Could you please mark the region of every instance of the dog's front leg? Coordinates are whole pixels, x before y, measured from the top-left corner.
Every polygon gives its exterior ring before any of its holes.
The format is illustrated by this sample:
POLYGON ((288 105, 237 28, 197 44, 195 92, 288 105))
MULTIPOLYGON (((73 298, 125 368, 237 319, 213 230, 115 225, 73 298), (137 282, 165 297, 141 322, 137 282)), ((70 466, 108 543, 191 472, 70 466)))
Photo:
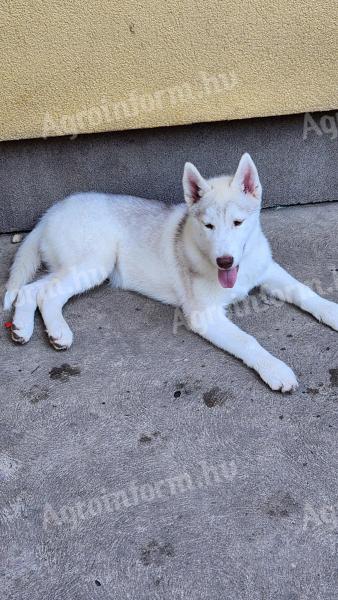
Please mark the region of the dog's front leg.
POLYGON ((335 303, 321 297, 311 289, 294 278, 278 264, 273 262, 265 275, 264 280, 261 285, 262 289, 272 296, 286 302, 292 303, 311 314, 318 320, 326 324, 338 332, 338 304, 335 303))
POLYGON ((261 346, 255 338, 244 332, 227 318, 223 308, 212 311, 208 308, 204 310, 192 310, 188 316, 191 329, 215 345, 240 359, 248 366, 254 369, 267 384, 274 390, 280 390, 283 392, 288 392, 298 388, 297 380, 292 370, 284 363, 272 355, 261 346))

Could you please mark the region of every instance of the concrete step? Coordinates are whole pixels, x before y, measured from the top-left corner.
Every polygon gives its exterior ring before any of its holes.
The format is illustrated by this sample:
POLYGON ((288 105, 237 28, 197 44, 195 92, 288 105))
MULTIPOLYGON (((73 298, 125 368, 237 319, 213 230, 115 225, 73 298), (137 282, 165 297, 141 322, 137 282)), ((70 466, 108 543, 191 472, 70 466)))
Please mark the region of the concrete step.
POLYGON ((4 142, 0 144, 0 232, 31 229, 42 213, 54 202, 73 192, 94 190, 115 193, 123 193, 158 199, 170 203, 183 201, 181 179, 185 161, 193 161, 205 177, 234 172, 242 152, 250 152, 258 167, 264 189, 264 206, 269 206, 338 201, 337 169, 338 159, 337 127, 334 113, 323 114, 319 113, 312 116, 296 115, 152 129, 85 135, 72 139, 68 137, 4 142))

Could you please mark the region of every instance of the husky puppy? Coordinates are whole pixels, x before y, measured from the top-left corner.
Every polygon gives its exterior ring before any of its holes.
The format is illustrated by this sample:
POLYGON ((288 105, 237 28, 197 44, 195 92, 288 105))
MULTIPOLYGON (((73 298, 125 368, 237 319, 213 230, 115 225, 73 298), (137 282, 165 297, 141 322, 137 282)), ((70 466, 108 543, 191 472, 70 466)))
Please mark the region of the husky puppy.
POLYGON ((33 332, 35 309, 39 307, 51 344, 58 350, 70 348, 74 336, 62 314, 62 307, 73 296, 102 283, 106 278, 110 278, 113 286, 138 292, 155 299, 181 308, 191 329, 215 345, 237 357, 256 371, 272 390, 291 391, 297 387, 296 376, 287 365, 264 349, 253 337, 244 332, 226 317, 226 307, 243 299, 253 287, 260 286, 269 294, 281 300, 293 303, 338 331, 338 305, 322 298, 292 277, 272 259, 269 244, 261 230, 260 217, 262 190, 257 170, 248 153, 242 156, 234 176, 222 176, 205 180, 191 163, 186 163, 183 177, 184 203, 174 206, 130 196, 95 193, 82 193, 70 196, 50 208, 23 242, 16 255, 6 287, 4 307, 8 311, 15 300, 15 310, 11 334, 14 342, 27 343, 33 332), (29 283, 42 261, 50 272, 33 283, 29 283))

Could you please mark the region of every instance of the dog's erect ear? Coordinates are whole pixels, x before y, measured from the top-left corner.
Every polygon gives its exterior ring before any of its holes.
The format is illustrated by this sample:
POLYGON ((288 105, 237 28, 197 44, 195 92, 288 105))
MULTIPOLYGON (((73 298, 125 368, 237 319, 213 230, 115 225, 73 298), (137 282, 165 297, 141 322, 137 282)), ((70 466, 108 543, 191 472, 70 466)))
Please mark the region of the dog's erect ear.
POLYGON ((232 186, 240 190, 246 194, 250 195, 260 201, 262 194, 262 189, 258 174, 257 169, 251 157, 247 152, 241 158, 235 175, 231 184, 232 186))
POLYGON ((187 162, 184 167, 183 182, 183 187, 185 200, 189 206, 191 206, 200 200, 201 197, 208 191, 210 191, 210 187, 208 183, 200 174, 196 167, 191 163, 187 162))

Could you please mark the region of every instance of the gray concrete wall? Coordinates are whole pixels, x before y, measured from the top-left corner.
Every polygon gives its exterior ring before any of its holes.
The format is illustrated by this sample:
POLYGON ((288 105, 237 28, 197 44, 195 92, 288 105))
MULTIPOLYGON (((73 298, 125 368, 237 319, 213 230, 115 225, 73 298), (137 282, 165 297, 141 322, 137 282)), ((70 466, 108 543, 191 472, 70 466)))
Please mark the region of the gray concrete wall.
MULTIPOLYGON (((184 161, 193 161, 205 176, 233 172, 242 153, 249 150, 257 164, 264 188, 264 205, 269 206, 338 201, 337 169, 338 161, 338 143, 333 134, 309 128, 306 140, 303 135, 304 115, 286 116, 143 130, 84 135, 71 139, 67 137, 4 142, 0 144, 0 232, 30 229, 47 207, 71 192, 93 190, 117 193, 126 193, 164 200, 169 203, 182 201, 181 179, 184 161)), ((325 125, 328 132, 329 121, 324 121, 325 116, 318 113, 313 116, 315 123, 325 125)))

